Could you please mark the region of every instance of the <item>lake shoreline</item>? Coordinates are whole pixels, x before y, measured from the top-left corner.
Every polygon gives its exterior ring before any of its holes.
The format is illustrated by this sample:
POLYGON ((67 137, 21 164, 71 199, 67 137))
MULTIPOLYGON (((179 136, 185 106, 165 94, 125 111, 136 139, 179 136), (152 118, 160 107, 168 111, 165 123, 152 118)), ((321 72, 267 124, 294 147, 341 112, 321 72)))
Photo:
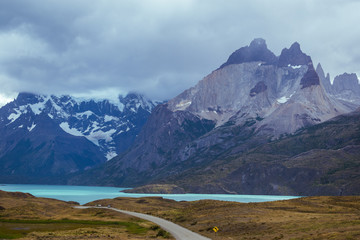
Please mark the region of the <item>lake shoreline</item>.
POLYGON ((264 202, 299 198, 299 196, 288 196, 266 195, 245 195, 223 194, 201 194, 189 193, 175 194, 169 193, 165 194, 137 193, 126 193, 122 191, 130 188, 105 187, 95 186, 85 186, 63 185, 44 185, 22 184, 0 184, 0 190, 14 192, 22 192, 29 193, 37 197, 52 198, 65 201, 74 201, 83 204, 101 199, 112 199, 118 197, 140 198, 141 197, 162 197, 166 199, 171 199, 177 201, 193 201, 209 199, 209 200, 230 201, 247 203, 248 202, 264 202))

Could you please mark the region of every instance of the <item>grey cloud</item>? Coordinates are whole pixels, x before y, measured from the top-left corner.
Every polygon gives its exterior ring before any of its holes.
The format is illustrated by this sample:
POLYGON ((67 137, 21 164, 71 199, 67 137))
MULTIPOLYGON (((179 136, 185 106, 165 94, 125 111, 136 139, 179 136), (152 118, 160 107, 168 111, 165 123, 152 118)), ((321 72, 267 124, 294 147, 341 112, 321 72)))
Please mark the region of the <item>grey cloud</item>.
POLYGON ((164 99, 173 97, 193 85, 222 64, 233 51, 248 44, 253 38, 262 37, 266 39, 269 47, 276 55, 280 54, 281 49, 290 46, 294 41, 298 41, 305 52, 313 57, 314 63, 321 62, 326 72, 330 72, 333 77, 346 71, 360 73, 360 49, 356 47, 360 37, 360 33, 354 29, 354 23, 360 20, 357 10, 360 6, 357 1, 322 0, 316 1, 285 0, 269 1, 264 0, 242 1, 230 0, 226 1, 186 0, 165 1, 161 0, 141 1, 100 0, 96 1, 78 0, 74 1, 38 0, 33 1, 19 0, 2 0, 0 10, 0 84, 8 86, 2 90, 4 95, 22 91, 34 91, 48 93, 93 94, 97 91, 105 93, 110 89, 121 92, 140 91, 155 99, 164 99))

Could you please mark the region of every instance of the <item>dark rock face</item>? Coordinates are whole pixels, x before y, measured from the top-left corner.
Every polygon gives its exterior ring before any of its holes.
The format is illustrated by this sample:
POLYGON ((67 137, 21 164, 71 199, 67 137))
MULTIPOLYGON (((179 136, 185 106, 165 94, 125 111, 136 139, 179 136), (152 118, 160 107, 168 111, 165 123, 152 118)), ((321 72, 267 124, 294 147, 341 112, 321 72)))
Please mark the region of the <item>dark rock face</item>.
POLYGON ((262 61, 268 64, 274 64, 277 62, 277 58, 271 51, 267 49, 267 46, 265 40, 261 39, 256 39, 251 42, 249 46, 245 47, 243 47, 232 53, 226 63, 222 64, 220 68, 222 68, 228 65, 233 64, 238 64, 246 62, 262 61))
POLYGON ((259 93, 263 92, 267 90, 267 88, 266 84, 262 81, 260 82, 258 82, 255 86, 255 87, 250 90, 250 96, 252 97, 258 94, 259 93))
POLYGON ((249 163, 231 173, 227 178, 222 181, 232 183, 227 189, 236 192, 246 192, 250 194, 287 195, 303 195, 306 191, 308 194, 308 183, 316 180, 319 173, 316 170, 308 168, 287 168, 281 164, 249 163), (296 190, 293 190, 294 186, 296 190))
POLYGON ((296 43, 293 43, 289 49, 286 48, 282 50, 280 57, 279 56, 278 66, 283 67, 285 67, 289 65, 295 66, 300 65, 307 65, 312 62, 310 56, 309 56, 305 54, 301 51, 299 43, 295 42, 296 43))
POLYGON ((301 80, 300 84, 302 85, 302 88, 306 88, 315 85, 320 85, 320 81, 319 77, 314 68, 312 64, 310 65, 309 65, 308 69, 304 76, 301 80))

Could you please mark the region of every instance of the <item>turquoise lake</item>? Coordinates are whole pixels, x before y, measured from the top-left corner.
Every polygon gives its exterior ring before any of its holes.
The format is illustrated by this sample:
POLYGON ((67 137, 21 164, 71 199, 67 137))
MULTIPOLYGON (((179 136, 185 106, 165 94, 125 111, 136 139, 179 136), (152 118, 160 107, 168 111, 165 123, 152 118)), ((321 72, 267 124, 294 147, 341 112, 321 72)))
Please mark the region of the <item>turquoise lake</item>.
POLYGON ((295 196, 285 196, 263 195, 241 195, 219 194, 136 194, 119 192, 127 188, 107 187, 83 186, 73 186, 51 185, 41 185, 19 184, 0 184, 0 190, 12 192, 20 192, 29 193, 35 196, 40 197, 52 198, 67 201, 75 201, 81 204, 85 204, 85 203, 100 199, 122 197, 131 197, 135 198, 142 197, 157 196, 178 201, 193 201, 206 199, 241 202, 245 203, 252 202, 261 202, 292 199, 299 197, 295 196))

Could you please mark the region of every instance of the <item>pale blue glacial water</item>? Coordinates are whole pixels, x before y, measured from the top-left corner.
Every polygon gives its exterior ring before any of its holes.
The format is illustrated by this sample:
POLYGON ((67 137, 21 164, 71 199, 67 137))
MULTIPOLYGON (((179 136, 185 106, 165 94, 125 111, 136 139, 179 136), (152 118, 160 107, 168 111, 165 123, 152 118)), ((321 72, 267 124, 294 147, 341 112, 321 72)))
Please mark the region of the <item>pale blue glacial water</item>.
POLYGON ((136 198, 141 197, 157 196, 178 201, 193 201, 207 199, 226 201, 231 201, 247 203, 250 202, 261 202, 292 199, 299 197, 295 196, 286 196, 264 195, 241 195, 219 194, 136 194, 119 192, 127 188, 108 187, 86 186, 74 186, 52 185, 42 185, 20 184, 0 184, 0 190, 12 192, 22 192, 29 193, 35 196, 40 197, 52 198, 67 201, 75 201, 81 204, 85 204, 85 203, 100 199, 122 197, 132 197, 136 198))

